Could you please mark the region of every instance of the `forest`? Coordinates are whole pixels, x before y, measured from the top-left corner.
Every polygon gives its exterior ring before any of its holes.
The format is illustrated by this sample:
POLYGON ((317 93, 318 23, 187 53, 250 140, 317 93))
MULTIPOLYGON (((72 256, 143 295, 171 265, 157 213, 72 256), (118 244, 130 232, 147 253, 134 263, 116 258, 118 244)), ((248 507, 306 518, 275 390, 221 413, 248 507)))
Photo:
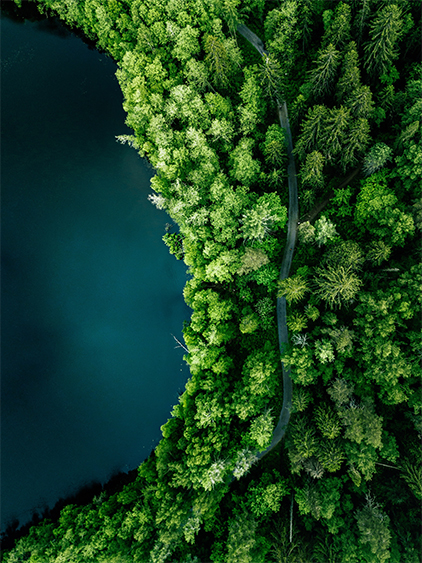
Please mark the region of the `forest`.
POLYGON ((89 504, 64 506, 57 520, 44 519, 1 556, 4 563, 128 563, 416 563, 421 562, 422 434, 420 344, 422 269, 420 264, 422 147, 421 142, 422 86, 420 1, 410 0, 36 0, 35 5, 46 17, 57 16, 115 60, 131 135, 118 136, 116 141, 130 145, 155 168, 150 202, 168 213, 178 228, 163 237, 171 253, 188 266, 190 276, 183 295, 193 314, 183 330, 190 378, 162 431, 162 440, 131 481, 117 491, 102 490, 89 504))

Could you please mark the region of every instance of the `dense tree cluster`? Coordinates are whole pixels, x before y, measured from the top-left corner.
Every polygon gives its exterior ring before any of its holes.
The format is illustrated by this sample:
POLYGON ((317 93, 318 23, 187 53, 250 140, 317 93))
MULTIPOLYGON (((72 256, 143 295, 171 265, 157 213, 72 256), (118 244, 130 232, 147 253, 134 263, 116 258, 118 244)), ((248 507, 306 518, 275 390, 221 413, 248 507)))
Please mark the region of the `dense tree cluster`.
POLYGON ((81 30, 115 61, 131 135, 118 136, 118 141, 132 146, 155 167, 150 201, 171 216, 180 229, 163 237, 171 252, 186 263, 191 275, 183 294, 193 313, 183 332, 191 376, 168 422, 162 426, 163 438, 151 456, 139 467, 137 478, 117 493, 104 492, 87 506, 65 506, 57 522, 43 521, 2 557, 5 562, 38 561, 227 563, 285 561, 368 563, 421 561, 418 540, 419 502, 422 497, 420 435, 422 431, 419 362, 422 271, 420 261, 422 147, 421 142, 422 79, 418 55, 420 8, 416 0, 343 0, 285 0, 278 5, 264 0, 37 0, 39 10, 81 30), (286 101, 291 120, 302 216, 290 276, 279 281, 279 271, 286 240, 288 204, 286 131, 279 126, 276 108, 280 100, 286 101), (291 338, 281 357, 293 380, 293 407, 285 441, 259 458, 270 444, 283 400, 283 378, 277 332, 276 299, 287 301, 287 324, 291 338), (264 39, 267 50, 261 57, 235 29, 245 23, 264 39))

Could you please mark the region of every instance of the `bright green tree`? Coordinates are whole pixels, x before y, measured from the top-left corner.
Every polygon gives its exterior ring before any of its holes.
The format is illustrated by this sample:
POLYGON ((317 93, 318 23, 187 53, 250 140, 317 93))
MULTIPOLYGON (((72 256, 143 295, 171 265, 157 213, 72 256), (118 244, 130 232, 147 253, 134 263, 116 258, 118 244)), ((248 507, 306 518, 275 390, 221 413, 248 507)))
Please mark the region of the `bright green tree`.
POLYGON ((347 304, 355 298, 362 285, 362 280, 354 273, 352 268, 346 268, 342 266, 336 267, 329 266, 326 268, 318 268, 317 271, 318 276, 315 281, 317 287, 316 294, 327 303, 329 307, 333 308, 342 306, 343 304, 347 304))

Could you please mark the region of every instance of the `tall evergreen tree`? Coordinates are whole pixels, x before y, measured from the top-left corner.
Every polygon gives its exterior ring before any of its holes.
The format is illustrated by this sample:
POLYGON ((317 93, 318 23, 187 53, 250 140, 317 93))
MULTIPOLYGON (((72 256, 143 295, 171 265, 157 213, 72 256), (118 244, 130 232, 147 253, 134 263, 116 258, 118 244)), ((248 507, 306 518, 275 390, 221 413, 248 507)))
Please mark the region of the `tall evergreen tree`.
POLYGON ((392 61, 396 59, 398 55, 398 43, 400 39, 403 28, 402 12, 400 7, 396 4, 386 5, 376 16, 370 25, 370 40, 364 45, 365 57, 365 67, 371 75, 381 75, 387 71, 392 61))

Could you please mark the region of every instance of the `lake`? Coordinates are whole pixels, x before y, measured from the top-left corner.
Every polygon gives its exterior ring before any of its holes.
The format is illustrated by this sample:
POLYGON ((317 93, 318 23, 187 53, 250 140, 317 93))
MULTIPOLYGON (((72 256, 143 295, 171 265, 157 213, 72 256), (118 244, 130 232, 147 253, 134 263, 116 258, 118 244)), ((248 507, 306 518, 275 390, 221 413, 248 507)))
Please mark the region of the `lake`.
POLYGON ((133 149, 116 143, 115 136, 130 133, 124 122, 121 92, 114 74, 117 66, 109 57, 90 48, 80 39, 51 20, 20 23, 2 15, 1 22, 2 72, 2 167, 1 174, 2 196, 2 528, 14 517, 24 523, 35 509, 53 505, 59 497, 67 496, 93 480, 105 482, 113 472, 130 470, 142 462, 161 438, 160 426, 166 422, 189 373, 173 335, 182 340, 183 320, 190 318, 190 310, 183 301, 182 290, 187 279, 186 266, 171 256, 161 239, 171 218, 148 203, 152 170, 133 149))

